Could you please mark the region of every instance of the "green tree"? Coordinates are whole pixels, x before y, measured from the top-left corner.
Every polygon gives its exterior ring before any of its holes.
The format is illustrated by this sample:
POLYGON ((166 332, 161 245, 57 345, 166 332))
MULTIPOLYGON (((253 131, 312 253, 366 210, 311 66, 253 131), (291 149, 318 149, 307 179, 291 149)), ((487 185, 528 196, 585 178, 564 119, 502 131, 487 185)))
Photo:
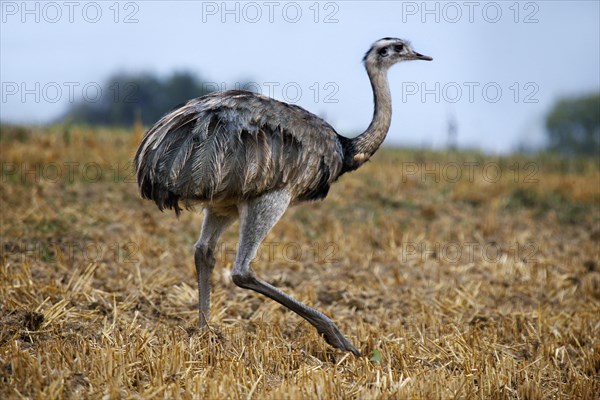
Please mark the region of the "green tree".
POLYGON ((94 125, 115 125, 130 126, 134 121, 138 112, 141 116, 144 125, 151 125, 176 106, 192 98, 199 97, 209 93, 208 87, 193 75, 186 72, 178 72, 164 79, 160 79, 150 74, 128 74, 120 73, 112 76, 101 86, 101 95, 96 96, 92 99, 83 99, 74 105, 66 114, 72 121, 83 122, 94 125))
POLYGON ((566 155, 579 155, 596 156, 600 155, 600 93, 592 95, 569 99, 563 99, 557 102, 546 118, 546 125, 549 142, 548 149, 554 152, 566 155))

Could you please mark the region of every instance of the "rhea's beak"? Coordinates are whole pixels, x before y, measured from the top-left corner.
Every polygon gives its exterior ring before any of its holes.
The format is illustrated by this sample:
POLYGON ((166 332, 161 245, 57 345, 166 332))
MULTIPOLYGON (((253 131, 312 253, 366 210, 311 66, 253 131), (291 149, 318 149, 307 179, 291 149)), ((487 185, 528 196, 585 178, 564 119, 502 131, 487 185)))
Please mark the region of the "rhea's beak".
POLYGON ((414 59, 421 60, 432 61, 433 59, 433 58, 429 56, 423 55, 417 52, 414 52, 414 59))

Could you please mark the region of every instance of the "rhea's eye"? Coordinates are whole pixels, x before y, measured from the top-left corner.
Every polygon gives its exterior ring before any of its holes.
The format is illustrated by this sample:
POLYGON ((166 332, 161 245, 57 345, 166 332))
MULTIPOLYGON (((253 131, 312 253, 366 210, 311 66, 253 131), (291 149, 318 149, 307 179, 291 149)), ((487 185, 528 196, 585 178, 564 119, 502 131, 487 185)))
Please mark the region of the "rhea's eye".
POLYGON ((381 48, 378 52, 379 56, 384 57, 388 55, 388 49, 386 48, 381 48))
POLYGON ((394 50, 399 53, 403 51, 404 47, 404 45, 400 44, 394 46, 394 50))

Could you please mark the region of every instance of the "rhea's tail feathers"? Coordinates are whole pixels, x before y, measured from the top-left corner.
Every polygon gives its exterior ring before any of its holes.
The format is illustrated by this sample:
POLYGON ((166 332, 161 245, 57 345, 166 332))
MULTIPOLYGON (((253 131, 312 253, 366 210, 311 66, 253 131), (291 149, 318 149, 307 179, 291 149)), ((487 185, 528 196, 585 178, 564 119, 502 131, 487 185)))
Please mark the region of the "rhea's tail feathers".
POLYGON ((194 135, 191 133, 199 116, 191 109, 183 108, 166 115, 147 132, 135 155, 135 165, 137 173, 137 180, 142 198, 153 200, 161 211, 165 209, 174 209, 178 217, 183 208, 178 205, 183 193, 175 187, 176 177, 189 158, 192 152, 194 135))
POLYGON ((154 201, 158 208, 162 211, 166 209, 173 209, 178 217, 183 209, 179 205, 180 196, 174 193, 162 185, 153 182, 149 179, 144 179, 139 181, 141 197, 145 199, 149 199, 154 201))

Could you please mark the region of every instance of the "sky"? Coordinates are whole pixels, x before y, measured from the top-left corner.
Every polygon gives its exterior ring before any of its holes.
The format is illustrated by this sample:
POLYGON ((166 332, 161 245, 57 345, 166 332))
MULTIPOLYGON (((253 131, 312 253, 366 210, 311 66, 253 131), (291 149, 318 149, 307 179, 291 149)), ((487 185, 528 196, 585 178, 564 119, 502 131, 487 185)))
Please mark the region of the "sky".
POLYGON ((383 37, 397 37, 410 40, 415 50, 434 58, 433 62, 411 61, 394 66, 388 73, 393 102, 392 125, 385 144, 442 148, 448 144, 448 127, 452 120, 456 127, 457 143, 462 148, 476 148, 491 153, 507 153, 520 146, 540 146, 544 139, 544 117, 559 98, 600 92, 600 1, 459 1, 455 2, 391 1, 257 1, 253 2, 193 1, 1 1, 0 50, 1 122, 41 124, 56 120, 76 101, 97 101, 103 96, 126 96, 128 88, 115 88, 101 93, 97 90, 113 72, 151 72, 165 77, 176 71, 190 71, 204 80, 213 88, 234 90, 250 80, 254 89, 274 98, 296 104, 326 119, 341 135, 354 136, 367 128, 373 114, 372 90, 360 59, 374 41, 383 37))

